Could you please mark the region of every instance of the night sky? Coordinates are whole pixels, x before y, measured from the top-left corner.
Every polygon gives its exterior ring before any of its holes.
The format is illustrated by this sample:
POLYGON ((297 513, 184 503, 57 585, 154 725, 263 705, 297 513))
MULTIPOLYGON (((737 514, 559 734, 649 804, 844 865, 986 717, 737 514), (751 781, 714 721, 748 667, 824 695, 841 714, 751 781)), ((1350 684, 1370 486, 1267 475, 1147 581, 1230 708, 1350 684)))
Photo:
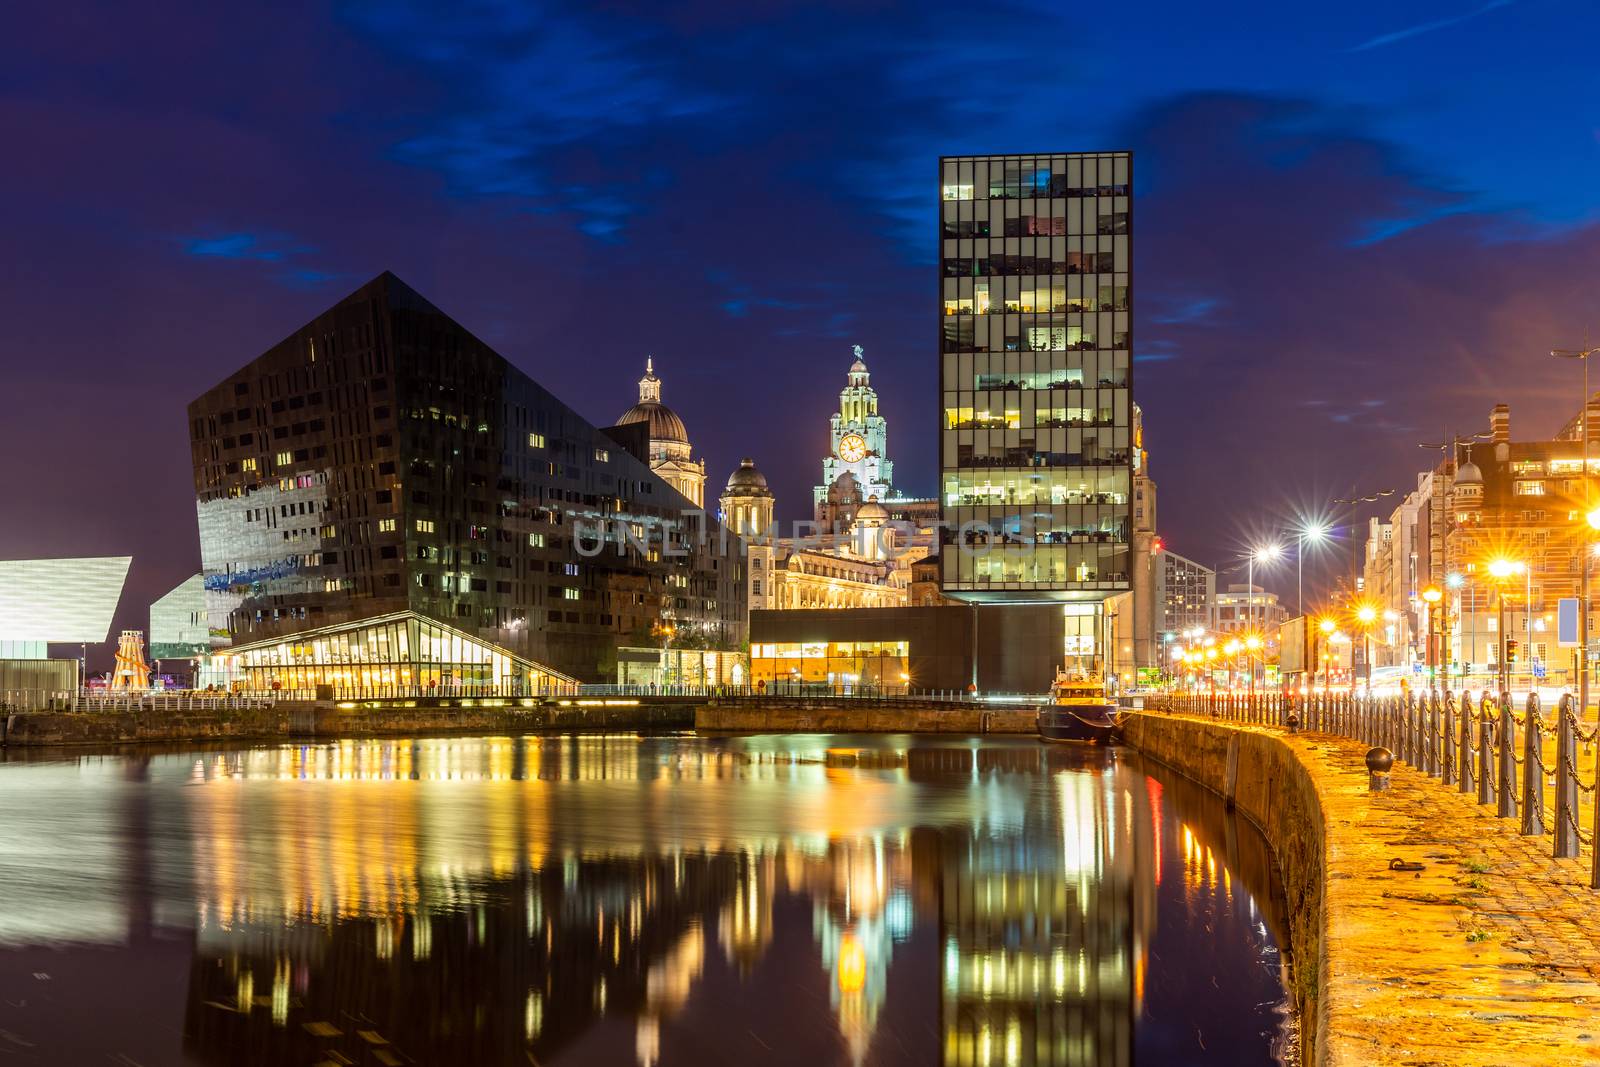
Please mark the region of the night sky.
MULTIPOLYGON (((1144 408, 1163 534, 1174 551, 1224 565, 1253 536, 1353 489, 1408 488, 1431 457, 1417 442, 1486 427, 1491 404, 1510 402, 1515 436, 1549 435, 1579 404, 1578 368, 1546 353, 1600 337, 1600 62, 1600 9, 1586 0, 1439 0, 1374 3, 889 3, 473 4, 88 5, 67 1, 12 10, 0 39, 0 378, 0 557, 132 553, 135 564, 116 624, 145 627, 147 604, 200 566, 183 409, 188 401, 378 272, 389 268, 596 423, 609 423, 632 403, 647 352, 708 466, 708 498, 745 454, 767 471, 785 518, 805 517, 852 344, 862 344, 889 423, 889 450, 904 492, 934 492, 937 409, 936 161, 939 154, 1131 148, 1135 154, 1135 396, 1144 408)), ((1292 568, 1267 580, 1292 593, 1292 568)))

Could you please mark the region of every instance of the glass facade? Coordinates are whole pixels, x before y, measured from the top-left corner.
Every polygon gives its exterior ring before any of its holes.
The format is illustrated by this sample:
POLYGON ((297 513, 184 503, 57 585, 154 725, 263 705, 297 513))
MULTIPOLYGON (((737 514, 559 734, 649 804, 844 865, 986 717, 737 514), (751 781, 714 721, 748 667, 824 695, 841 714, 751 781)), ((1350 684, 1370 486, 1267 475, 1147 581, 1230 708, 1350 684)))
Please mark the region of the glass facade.
POLYGON ((188 412, 207 608, 215 644, 256 642, 409 610, 586 681, 614 681, 618 646, 650 643, 652 626, 667 620, 698 647, 736 650, 746 639, 743 564, 738 544, 650 469, 645 426, 596 428, 391 274, 385 273, 190 403, 188 412), (609 538, 594 554, 579 553, 579 533, 590 543, 600 522, 609 538))
POLYGON ((1131 385, 1131 155, 1111 153, 944 157, 940 162, 941 503, 952 532, 940 555, 945 593, 975 601, 1098 599, 1129 588, 1130 524, 1134 442, 1131 385))
POLYGON ((773 687, 779 683, 835 686, 900 687, 906 685, 909 677, 910 645, 908 641, 883 640, 851 642, 828 641, 751 644, 751 683, 773 687))
POLYGON ((336 696, 391 696, 493 693, 499 695, 532 695, 563 691, 573 680, 456 630, 408 612, 371 619, 355 626, 325 628, 303 632, 283 640, 240 646, 226 654, 229 674, 247 691, 313 691, 320 686, 333 686, 336 696))

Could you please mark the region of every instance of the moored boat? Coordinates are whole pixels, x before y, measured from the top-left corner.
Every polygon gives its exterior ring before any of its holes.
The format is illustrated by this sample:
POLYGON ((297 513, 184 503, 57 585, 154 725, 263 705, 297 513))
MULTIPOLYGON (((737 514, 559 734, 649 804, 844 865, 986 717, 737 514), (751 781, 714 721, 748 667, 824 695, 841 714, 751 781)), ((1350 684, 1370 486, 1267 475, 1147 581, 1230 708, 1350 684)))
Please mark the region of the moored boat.
POLYGON ((1051 702, 1039 711, 1037 725, 1038 733, 1042 740, 1091 744, 1114 744, 1122 741, 1121 713, 1115 701, 1106 695, 1104 682, 1092 676, 1074 677, 1058 674, 1051 690, 1051 702))

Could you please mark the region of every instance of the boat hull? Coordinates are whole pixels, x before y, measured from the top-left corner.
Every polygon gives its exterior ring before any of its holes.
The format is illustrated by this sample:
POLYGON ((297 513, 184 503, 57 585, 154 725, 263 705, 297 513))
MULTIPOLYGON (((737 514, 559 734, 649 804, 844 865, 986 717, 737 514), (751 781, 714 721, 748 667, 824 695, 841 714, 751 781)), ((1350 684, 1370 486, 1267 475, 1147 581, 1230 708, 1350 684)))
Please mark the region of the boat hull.
POLYGON ((1105 745, 1122 743, 1123 731, 1116 706, 1108 704, 1101 706, 1058 706, 1046 707, 1039 712, 1037 727, 1040 738, 1045 741, 1105 745))

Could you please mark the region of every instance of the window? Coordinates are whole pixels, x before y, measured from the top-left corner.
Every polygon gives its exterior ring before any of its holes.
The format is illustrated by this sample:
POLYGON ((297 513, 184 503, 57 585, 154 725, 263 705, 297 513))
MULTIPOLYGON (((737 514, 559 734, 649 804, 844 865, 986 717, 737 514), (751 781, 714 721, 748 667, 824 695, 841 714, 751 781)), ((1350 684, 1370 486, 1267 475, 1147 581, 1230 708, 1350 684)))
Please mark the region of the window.
POLYGON ((293 456, 291 452, 279 452, 276 456, 276 462, 278 466, 290 465, 293 461, 293 456))
POLYGON ((542 449, 546 447, 546 443, 544 435, 537 433, 529 433, 528 438, 528 445, 532 448, 542 449))
POLYGON ((609 462, 609 453, 607 449, 596 448, 594 451, 594 459, 598 462, 609 462))
POLYGON ((762 584, 761 579, 758 578, 753 580, 752 587, 752 594, 758 596, 762 595, 762 584))
POLYGON ((528 541, 531 546, 543 548, 545 544, 545 539, 543 533, 530 533, 528 536, 528 541))
POLYGON ((380 519, 378 525, 380 532, 393 532, 396 528, 396 520, 393 518, 380 519))
POLYGON ((1515 486, 1515 495, 1536 496, 1545 495, 1545 483, 1541 481, 1516 481, 1515 486))
POLYGON ((241 469, 244 471, 257 471, 257 461, 253 458, 248 458, 241 461, 241 469))
POLYGON ((434 533, 435 525, 433 520, 416 519, 415 522, 415 527, 418 532, 427 533, 434 533))
POLYGON ((579 600, 581 595, 579 590, 574 588, 563 588, 563 598, 567 600, 579 600))

